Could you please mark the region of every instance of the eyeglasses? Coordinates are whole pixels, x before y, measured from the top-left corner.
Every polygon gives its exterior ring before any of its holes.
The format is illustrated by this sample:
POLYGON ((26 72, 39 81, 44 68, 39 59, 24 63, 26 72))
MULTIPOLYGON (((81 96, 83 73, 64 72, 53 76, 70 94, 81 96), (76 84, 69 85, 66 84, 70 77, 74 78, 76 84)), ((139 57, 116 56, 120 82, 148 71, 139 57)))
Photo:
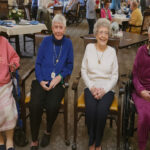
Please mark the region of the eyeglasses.
POLYGON ((97 31, 97 34, 100 35, 104 34, 105 35, 109 35, 109 32, 105 31, 97 31))

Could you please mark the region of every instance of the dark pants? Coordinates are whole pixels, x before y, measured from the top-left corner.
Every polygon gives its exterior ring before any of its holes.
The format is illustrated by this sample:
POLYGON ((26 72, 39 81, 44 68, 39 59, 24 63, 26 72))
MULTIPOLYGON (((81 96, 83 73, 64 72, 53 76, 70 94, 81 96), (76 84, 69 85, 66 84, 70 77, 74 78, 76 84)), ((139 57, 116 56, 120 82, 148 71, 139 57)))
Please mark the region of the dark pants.
POLYGON ((33 140, 34 142, 38 140, 38 137, 40 126, 41 121, 43 112, 43 108, 47 109, 46 110, 47 128, 47 132, 51 133, 51 129, 55 120, 56 120, 61 101, 64 96, 64 89, 61 84, 59 84, 53 89, 49 91, 45 91, 41 86, 37 80, 35 80, 32 82, 31 89, 31 101, 29 106, 30 114, 30 122, 32 138, 32 142, 33 140))
POLYGON ((38 7, 32 7, 32 19, 33 17, 36 21, 37 18, 37 15, 38 7))
POLYGON ((93 34, 93 31, 94 25, 96 21, 95 19, 87 19, 87 20, 89 27, 89 34, 93 34))
POLYGON ((98 100, 95 99, 88 88, 87 87, 84 91, 85 95, 86 115, 86 122, 88 130, 89 138, 89 146, 93 145, 95 142, 95 147, 97 147, 101 145, 101 143, 103 135, 106 122, 107 116, 109 112, 109 109, 111 105, 114 98, 114 93, 111 91, 110 91, 103 96, 102 99, 98 100))

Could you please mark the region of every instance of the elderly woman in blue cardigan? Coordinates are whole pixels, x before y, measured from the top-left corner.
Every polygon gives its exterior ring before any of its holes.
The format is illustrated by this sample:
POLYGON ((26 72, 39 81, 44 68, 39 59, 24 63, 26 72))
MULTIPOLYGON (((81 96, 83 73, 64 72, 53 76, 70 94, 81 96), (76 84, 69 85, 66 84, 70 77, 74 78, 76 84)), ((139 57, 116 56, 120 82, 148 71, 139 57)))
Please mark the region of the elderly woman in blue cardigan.
POLYGON ((43 106, 46 110, 47 127, 45 131, 40 144, 42 147, 46 147, 49 144, 51 131, 53 124, 56 119, 62 98, 64 97, 64 92, 63 81, 66 76, 71 75, 73 67, 73 48, 71 40, 67 38, 64 36, 66 25, 66 20, 64 16, 60 14, 58 14, 53 18, 52 23, 52 30, 53 34, 51 36, 45 37, 41 44, 39 49, 35 67, 36 80, 32 81, 31 91, 30 114, 30 122, 32 138, 31 146, 31 150, 37 150, 39 144, 38 137, 41 120, 42 115, 43 111, 43 106))

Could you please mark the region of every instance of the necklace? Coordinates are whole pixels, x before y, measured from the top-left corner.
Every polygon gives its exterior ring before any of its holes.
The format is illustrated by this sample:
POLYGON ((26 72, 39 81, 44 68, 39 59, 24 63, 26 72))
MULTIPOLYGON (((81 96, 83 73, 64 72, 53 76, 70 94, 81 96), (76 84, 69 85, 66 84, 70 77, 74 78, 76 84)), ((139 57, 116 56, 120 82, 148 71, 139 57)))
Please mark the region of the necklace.
POLYGON ((61 56, 62 47, 62 43, 60 49, 58 56, 57 56, 55 47, 55 43, 53 46, 53 48, 55 56, 55 58, 53 56, 53 61, 54 65, 55 65, 59 62, 60 54, 61 56), (54 59, 56 58, 55 63, 54 64, 54 59))
POLYGON ((103 51, 100 57, 99 56, 97 48, 97 45, 96 47, 96 51, 98 62, 98 64, 100 64, 104 53, 105 51, 106 50, 103 51))
POLYGON ((62 43, 60 49, 58 56, 57 57, 55 45, 54 43, 53 48, 54 52, 53 59, 54 70, 51 74, 51 78, 54 79, 56 75, 55 71, 55 67, 56 65, 59 61, 61 55, 62 49, 62 43), (54 57, 54 55, 55 55, 55 56, 54 57), (55 58, 56 58, 56 59, 55 60, 55 58))

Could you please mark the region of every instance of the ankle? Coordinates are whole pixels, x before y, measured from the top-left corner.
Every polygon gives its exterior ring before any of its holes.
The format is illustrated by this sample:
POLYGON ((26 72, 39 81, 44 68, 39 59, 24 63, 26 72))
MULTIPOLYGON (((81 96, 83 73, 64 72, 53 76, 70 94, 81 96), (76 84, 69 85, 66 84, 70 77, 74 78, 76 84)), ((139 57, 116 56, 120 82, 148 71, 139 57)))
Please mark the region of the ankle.
POLYGON ((31 144, 31 146, 38 146, 38 141, 32 141, 31 144))
POLYGON ((51 133, 45 130, 44 133, 44 134, 48 135, 52 134, 51 133))

